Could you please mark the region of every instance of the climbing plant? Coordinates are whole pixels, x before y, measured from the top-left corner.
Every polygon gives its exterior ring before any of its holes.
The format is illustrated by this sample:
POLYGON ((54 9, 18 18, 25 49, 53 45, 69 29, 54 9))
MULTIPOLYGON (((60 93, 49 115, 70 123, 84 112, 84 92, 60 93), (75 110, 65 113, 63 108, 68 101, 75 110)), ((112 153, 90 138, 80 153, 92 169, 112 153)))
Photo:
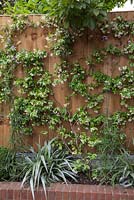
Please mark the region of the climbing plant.
POLYGON ((101 42, 105 44, 103 48, 94 49, 84 60, 84 65, 78 59, 73 63, 69 57, 73 57, 74 49, 74 44, 85 34, 85 30, 81 29, 79 31, 60 27, 54 22, 42 19, 37 23, 30 21, 28 17, 24 16, 13 17, 13 23, 5 27, 1 32, 1 41, 4 45, 4 48, 0 50, 0 103, 4 102, 9 103, 10 107, 10 114, 9 114, 12 133, 12 141, 16 146, 24 135, 32 135, 34 127, 43 126, 45 134, 47 134, 46 127, 48 127, 49 131, 53 131, 58 135, 61 142, 59 145, 61 149, 64 143, 72 153, 76 154, 84 152, 91 148, 96 146, 101 143, 101 135, 106 121, 114 126, 118 128, 124 127, 128 121, 130 122, 134 120, 134 107, 130 102, 134 97, 134 88, 133 51, 134 53, 133 32, 134 22, 125 20, 121 17, 118 17, 112 21, 107 21, 100 24, 98 30, 95 30, 96 37, 99 37, 101 42), (18 43, 14 38, 19 37, 28 27, 47 29, 53 27, 50 34, 46 36, 47 46, 44 50, 35 50, 31 51, 23 50, 18 51, 17 47, 18 43), (117 62, 118 75, 116 77, 105 74, 101 69, 106 60, 111 57, 119 58, 123 56, 128 60, 128 65, 122 66, 117 62), (104 102, 105 96, 108 93, 120 95, 120 109, 109 116, 101 111, 102 106, 104 102), (66 104, 63 106, 55 100, 54 91, 54 86, 66 84, 71 93, 66 96, 66 104), (48 57, 51 51, 52 56, 58 56, 61 60, 53 66, 54 70, 53 75, 48 69, 46 65, 48 57), (83 98, 84 104, 77 108, 73 113, 71 107, 71 98, 79 96, 83 98), (120 41, 128 35, 130 40, 123 46, 117 46, 108 42, 110 37, 120 41), (22 77, 18 78, 15 72, 21 68, 24 73, 22 77), (88 82, 89 78, 93 80, 91 83, 88 82))

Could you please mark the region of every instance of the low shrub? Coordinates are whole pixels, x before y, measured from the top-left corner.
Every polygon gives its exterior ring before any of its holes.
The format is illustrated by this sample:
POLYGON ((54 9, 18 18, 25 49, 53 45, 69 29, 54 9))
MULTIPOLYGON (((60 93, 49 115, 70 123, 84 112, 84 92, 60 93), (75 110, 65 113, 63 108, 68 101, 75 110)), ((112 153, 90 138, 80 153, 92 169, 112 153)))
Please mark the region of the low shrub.
POLYGON ((0 180, 5 179, 8 177, 8 173, 5 173, 6 169, 5 168, 6 161, 8 153, 8 149, 3 147, 0 147, 0 180))
POLYGON ((21 165, 22 161, 22 157, 21 160, 21 162, 18 162, 16 156, 16 152, 11 149, 6 148, 2 147, 0 147, 0 181, 8 180, 9 182, 9 180, 16 181, 20 181, 22 178, 22 170, 23 166, 21 166, 22 164, 21 165))
POLYGON ((106 122, 103 127, 100 134, 101 135, 100 139, 100 143, 96 146, 96 152, 94 153, 89 153, 81 155, 81 157, 75 160, 74 165, 74 169, 81 175, 84 177, 88 178, 90 184, 91 183, 109 184, 112 185, 119 184, 125 187, 127 187, 134 186, 134 156, 131 155, 125 148, 125 135, 121 132, 122 131, 113 124, 108 122, 106 122))
POLYGON ((130 155, 126 150, 119 155, 113 156, 113 157, 102 155, 100 156, 99 161, 96 166, 95 165, 93 169, 92 167, 92 178, 102 184, 108 184, 112 185, 119 184, 125 187, 127 187, 134 186, 134 157, 130 155))

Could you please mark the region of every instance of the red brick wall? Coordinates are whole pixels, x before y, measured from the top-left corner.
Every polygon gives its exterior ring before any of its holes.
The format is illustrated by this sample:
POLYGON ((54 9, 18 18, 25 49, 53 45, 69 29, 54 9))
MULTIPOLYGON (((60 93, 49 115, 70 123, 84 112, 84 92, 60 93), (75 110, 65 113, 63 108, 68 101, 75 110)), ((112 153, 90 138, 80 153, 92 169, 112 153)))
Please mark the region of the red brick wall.
MULTIPOLYGON (((58 184, 54 184, 52 185, 47 190, 47 194, 48 198, 47 200, 134 200, 134 189, 125 189, 121 187, 117 186, 116 187, 106 186, 86 185, 75 185, 77 184, 72 185, 58 184)), ((27 188, 20 189, 20 183, 12 182, 8 183, 4 182, 0 182, 0 200, 33 200, 31 193, 30 188, 26 187, 27 188)), ((44 193, 42 188, 41 188, 37 191, 35 191, 35 200, 46 200, 44 193)))

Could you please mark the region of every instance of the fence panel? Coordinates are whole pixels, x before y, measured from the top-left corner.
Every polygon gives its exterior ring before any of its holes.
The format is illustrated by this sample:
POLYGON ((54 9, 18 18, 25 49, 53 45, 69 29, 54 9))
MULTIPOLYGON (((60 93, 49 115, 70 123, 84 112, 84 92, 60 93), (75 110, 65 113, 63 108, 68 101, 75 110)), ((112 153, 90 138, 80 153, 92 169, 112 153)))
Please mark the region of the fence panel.
MULTIPOLYGON (((69 61, 74 62, 78 61, 86 68, 85 58, 87 58, 94 48, 101 48, 106 47, 107 43, 111 43, 117 46, 122 46, 127 42, 128 38, 127 37, 124 41, 120 40, 120 45, 118 40, 112 38, 107 42, 101 42, 101 37, 92 35, 90 31, 86 31, 84 35, 75 43, 74 47, 74 52, 72 56, 70 56, 69 61)), ((22 49, 27 49, 25 50, 31 51, 34 49, 38 49, 42 50, 46 44, 46 38, 49 31, 41 28, 29 28, 21 34, 16 40, 18 51, 22 49)), ((9 110, 9 106, 5 104, 1 104, 0 107, 0 146, 8 146, 11 132, 8 118, 9 110)), ((99 65, 95 68, 110 76, 114 77, 118 75, 119 71, 117 67, 117 62, 120 66, 128 64, 125 57, 115 58, 114 56, 110 56, 105 62, 103 66, 99 65)), ((103 113, 109 116, 116 111, 120 111, 122 109, 120 105, 120 96, 117 94, 115 95, 111 93, 106 93, 104 97, 104 101, 101 109, 101 113, 103 113)), ((33 136, 26 137, 26 143, 36 146, 36 142, 37 143, 43 144, 44 141, 56 136, 56 132, 48 130, 48 135, 44 135, 40 134, 41 130, 47 129, 47 127, 35 127, 33 131, 33 136)), ((53 90, 54 94, 55 104, 60 107, 64 107, 65 102, 65 97, 70 94, 70 90, 67 83, 56 86, 53 90)), ((59 58, 50 55, 50 51, 48 56, 45 60, 45 67, 52 75, 54 72, 54 65, 59 62, 59 58)), ((71 112, 74 113, 79 106, 83 106, 85 103, 85 99, 79 96, 75 96, 71 98, 71 112)), ((132 140, 134 136, 134 123, 127 123, 126 128, 127 141, 130 145, 132 150, 132 140)), ((134 20, 134 12, 122 12, 118 13, 110 13, 111 20, 119 15, 128 20, 134 20)), ((12 21, 9 16, 0 16, 0 27, 4 26, 12 21)), ((21 67, 15 72, 16 76, 20 78, 25 76, 23 69, 21 67)), ((39 21, 41 16, 32 16, 31 14, 30 19, 35 22, 39 21)), ((93 82, 92 78, 89 76, 86 82, 89 83, 93 82)), ((94 93, 98 93, 103 89, 101 88, 94 90, 94 93)), ((0 43, 0 48, 4 48, 4 44, 0 43)))

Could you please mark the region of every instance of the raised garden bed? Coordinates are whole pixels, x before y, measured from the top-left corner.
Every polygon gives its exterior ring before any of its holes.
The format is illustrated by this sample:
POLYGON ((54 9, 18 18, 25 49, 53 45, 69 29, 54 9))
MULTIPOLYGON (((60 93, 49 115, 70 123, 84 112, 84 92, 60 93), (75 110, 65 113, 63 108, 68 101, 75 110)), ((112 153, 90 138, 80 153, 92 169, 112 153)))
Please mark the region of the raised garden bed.
MULTIPOLYGON (((47 200, 133 200, 134 198, 134 190, 130 188, 131 189, 125 189, 121 187, 117 186, 113 187, 109 186, 91 185, 71 184, 67 185, 63 184, 56 183, 58 184, 52 184, 47 190, 48 198, 47 200)), ((33 200, 31 192, 29 187, 28 187, 21 189, 20 185, 22 185, 18 182, 0 182, 0 200, 33 200)), ((46 200, 46 199, 44 195, 43 188, 40 188, 39 190, 35 192, 35 200, 46 200)))

